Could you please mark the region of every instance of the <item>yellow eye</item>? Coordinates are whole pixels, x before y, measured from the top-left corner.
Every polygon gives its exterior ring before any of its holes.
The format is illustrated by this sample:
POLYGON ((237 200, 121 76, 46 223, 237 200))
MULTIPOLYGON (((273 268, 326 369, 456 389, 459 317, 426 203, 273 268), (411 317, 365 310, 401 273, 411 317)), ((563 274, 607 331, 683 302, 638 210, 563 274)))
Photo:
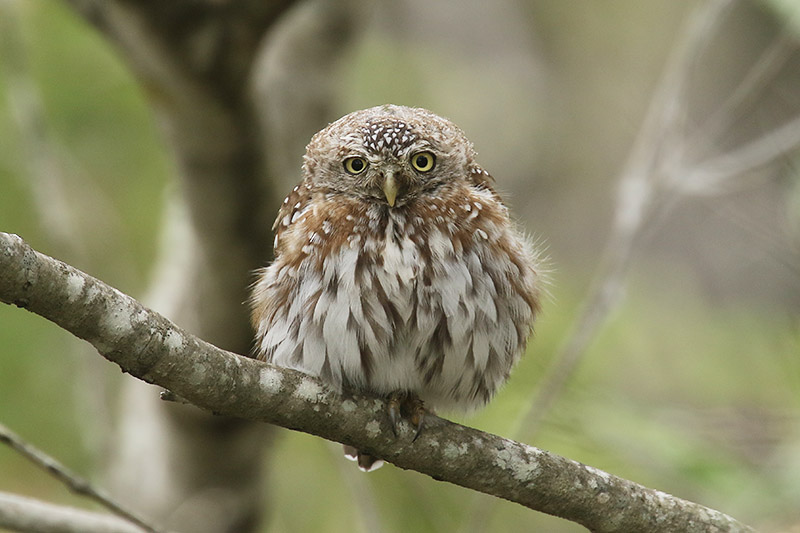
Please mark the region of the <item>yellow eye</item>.
POLYGON ((361 173, 367 168, 368 164, 365 158, 359 157, 350 157, 345 159, 343 163, 345 171, 352 175, 356 175, 361 173))
POLYGON ((410 161, 413 168, 419 172, 429 172, 435 167, 435 158, 434 154, 428 151, 424 151, 413 154, 410 161))

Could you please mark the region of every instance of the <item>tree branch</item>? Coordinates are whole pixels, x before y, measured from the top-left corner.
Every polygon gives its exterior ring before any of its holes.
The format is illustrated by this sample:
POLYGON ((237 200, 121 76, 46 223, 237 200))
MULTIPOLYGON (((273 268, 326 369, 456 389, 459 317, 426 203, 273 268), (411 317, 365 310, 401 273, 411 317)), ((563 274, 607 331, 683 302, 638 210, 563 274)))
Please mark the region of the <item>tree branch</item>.
POLYGON ((665 154, 679 153, 682 146, 677 132, 686 97, 685 92, 692 66, 698 54, 714 35, 714 27, 721 22, 724 12, 732 6, 733 0, 714 0, 699 5, 688 19, 674 46, 661 79, 652 97, 642 125, 619 178, 613 226, 591 286, 569 334, 543 379, 539 390, 521 424, 520 432, 530 437, 537 433, 545 416, 561 394, 585 355, 586 349, 622 298, 628 272, 643 231, 655 208, 654 200, 662 174, 660 170, 665 154))
MULTIPOLYGON (((172 189, 163 238, 177 240, 162 248, 148 303, 191 332, 229 350, 245 354, 253 342, 247 309, 242 305, 253 270, 264 265, 271 252, 271 224, 282 197, 276 177, 294 175, 297 160, 288 174, 272 162, 285 157, 280 151, 288 140, 298 138, 301 151, 312 134, 333 118, 326 113, 333 93, 326 74, 363 24, 362 0, 309 1, 287 0, 63 0, 111 42, 135 75, 156 115, 174 160, 178 186, 172 189), (259 104, 291 116, 292 130, 271 135, 269 144, 263 140, 281 124, 259 111, 259 104), (274 78, 258 84, 267 69, 292 86, 304 85, 308 90, 275 92, 274 78), (312 26, 290 25, 300 10, 310 16, 312 26), (271 56, 284 69, 267 68, 264 57, 271 56), (311 72, 326 82, 304 76, 311 72), (274 47, 278 43, 302 45, 274 47)), ((200 533, 238 533, 255 531, 269 510, 261 498, 267 473, 260 468, 272 427, 239 419, 232 421, 198 412, 187 417, 186 409, 159 401, 146 386, 132 380, 124 382, 120 396, 122 403, 107 469, 114 492, 125 493, 130 504, 170 527, 200 533), (144 446, 130 436, 139 433, 144 422, 150 437, 144 446), (136 481, 144 475, 154 474, 159 483, 146 487, 136 481)))
POLYGON ((403 468, 414 470, 440 480, 504 498, 530 508, 580 523, 593 531, 611 532, 616 531, 748 531, 752 529, 721 513, 614 476, 546 451, 431 416, 421 436, 412 443, 413 429, 402 425, 397 438, 392 435, 382 399, 364 396, 340 396, 327 389, 319 380, 295 371, 275 367, 219 349, 191 335, 128 296, 77 269, 33 250, 19 236, 0 233, 0 299, 45 317, 92 344, 104 357, 135 377, 163 386, 198 406, 216 413, 263 421, 351 445, 403 468))
POLYGON ((52 504, 21 496, 0 492, 0 527, 19 532, 52 533, 143 533, 150 530, 141 528, 128 521, 118 517, 69 507, 52 504))
POLYGON ((102 490, 93 486, 89 481, 75 474, 56 460, 45 453, 29 444, 2 424, 0 424, 0 442, 5 443, 39 467, 45 470, 67 486, 73 492, 87 497, 102 505, 120 517, 149 533, 158 533, 158 529, 148 523, 144 519, 127 509, 102 490))

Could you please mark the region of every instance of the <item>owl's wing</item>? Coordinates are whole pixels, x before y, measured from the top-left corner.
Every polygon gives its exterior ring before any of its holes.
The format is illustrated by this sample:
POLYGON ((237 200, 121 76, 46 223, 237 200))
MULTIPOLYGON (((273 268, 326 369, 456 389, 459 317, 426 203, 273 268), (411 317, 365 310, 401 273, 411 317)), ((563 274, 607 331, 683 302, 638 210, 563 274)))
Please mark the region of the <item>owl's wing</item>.
POLYGON ((473 186, 480 188, 485 188, 494 191, 494 187, 493 186, 495 182, 494 178, 485 170, 477 164, 474 164, 469 167, 469 180, 473 186))
POLYGON ((277 257, 281 249, 281 237, 285 232, 298 218, 308 207, 312 196, 310 188, 305 182, 302 182, 294 188, 284 200, 272 228, 275 235, 274 246, 274 255, 277 257))

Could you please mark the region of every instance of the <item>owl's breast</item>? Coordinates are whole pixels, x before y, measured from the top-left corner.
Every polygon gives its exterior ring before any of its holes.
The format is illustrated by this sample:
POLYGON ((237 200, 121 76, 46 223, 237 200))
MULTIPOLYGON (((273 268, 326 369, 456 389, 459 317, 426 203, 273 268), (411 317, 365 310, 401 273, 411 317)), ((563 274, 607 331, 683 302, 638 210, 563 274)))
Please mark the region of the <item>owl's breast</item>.
POLYGON ((387 209, 377 206, 335 204, 299 215, 294 226, 287 230, 283 252, 265 271, 253 294, 265 305, 256 315, 262 357, 269 361, 318 375, 334 386, 370 390, 384 395, 396 390, 414 391, 435 405, 469 407, 486 402, 503 381, 523 349, 536 308, 536 282, 520 237, 507 223, 499 207, 492 213, 488 196, 478 196, 458 203, 435 200, 413 209, 387 209))
POLYGON ((374 263, 375 272, 385 290, 392 294, 405 291, 418 280, 421 267, 421 259, 419 243, 413 239, 413 230, 404 216, 388 215, 384 225, 364 238, 362 244, 362 253, 368 254, 370 262, 374 263))

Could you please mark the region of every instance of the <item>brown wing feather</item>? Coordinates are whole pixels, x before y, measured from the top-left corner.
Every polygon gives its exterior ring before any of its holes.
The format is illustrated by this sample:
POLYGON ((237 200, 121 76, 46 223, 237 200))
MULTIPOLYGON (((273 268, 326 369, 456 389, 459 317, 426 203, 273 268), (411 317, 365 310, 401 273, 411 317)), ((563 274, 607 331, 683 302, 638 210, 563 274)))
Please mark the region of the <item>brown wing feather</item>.
POLYGON ((281 250, 281 237, 284 233, 296 220, 297 214, 304 209, 312 197, 310 188, 305 180, 293 188, 284 200, 279 210, 278 215, 272 227, 275 234, 274 246, 276 258, 281 250))

